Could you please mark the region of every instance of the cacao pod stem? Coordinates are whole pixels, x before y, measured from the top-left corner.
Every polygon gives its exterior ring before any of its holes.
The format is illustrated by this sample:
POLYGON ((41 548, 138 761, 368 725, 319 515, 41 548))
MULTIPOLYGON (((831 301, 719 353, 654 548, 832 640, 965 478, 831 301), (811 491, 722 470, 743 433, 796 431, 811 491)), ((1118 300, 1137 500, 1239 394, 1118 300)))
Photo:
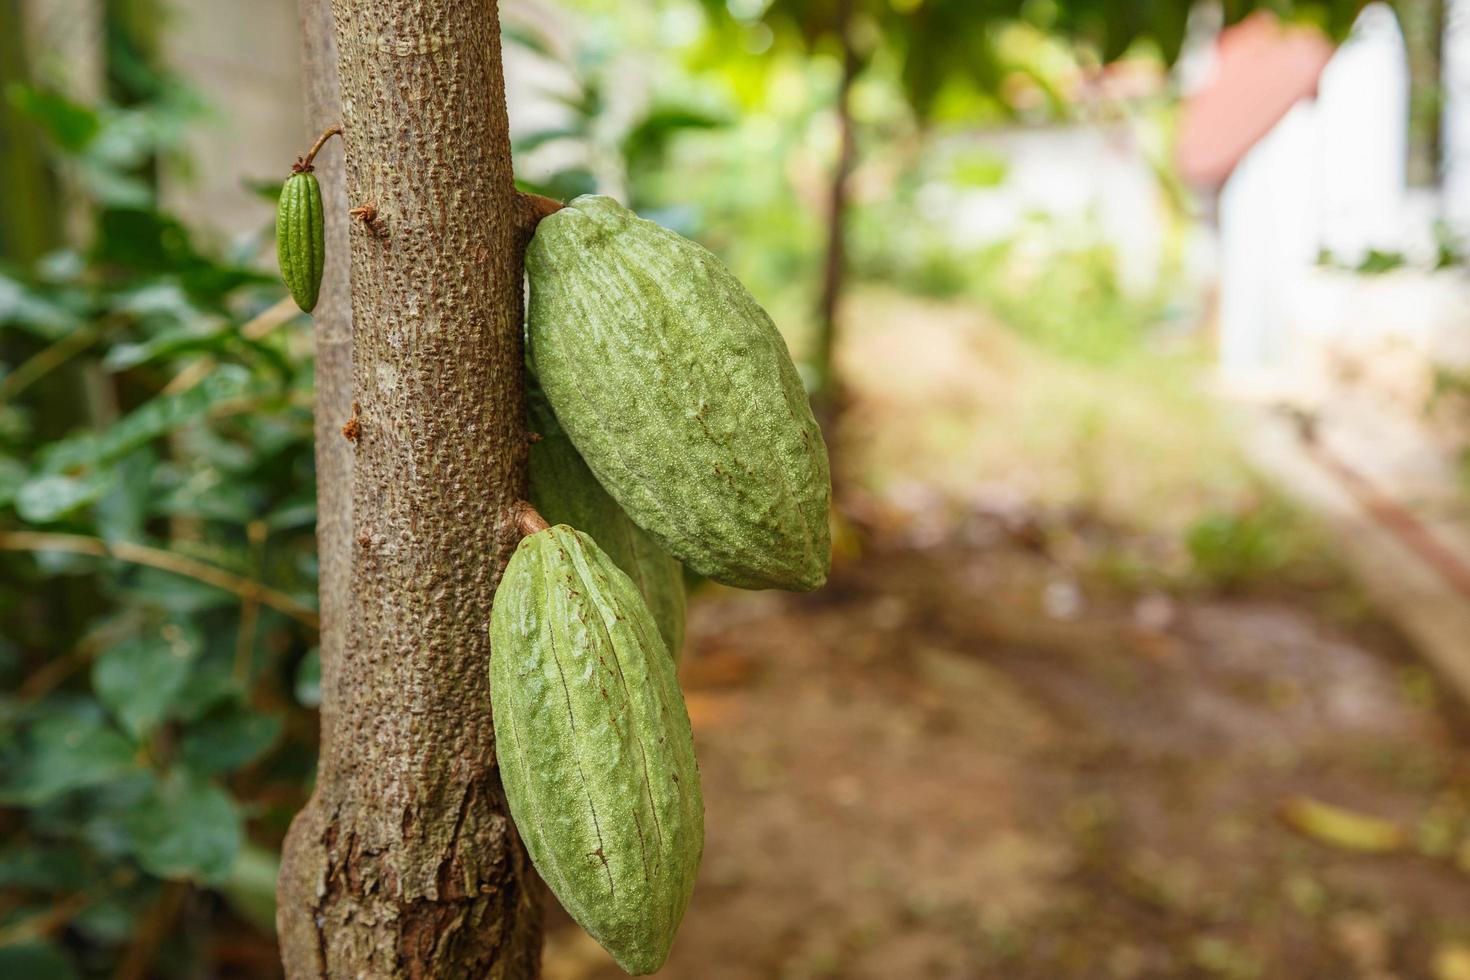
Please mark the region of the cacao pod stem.
POLYGON ((515 503, 512 507, 512 517, 523 536, 527 536, 546 530, 550 525, 530 502, 522 500, 515 503))
POLYGON ((310 172, 313 168, 314 158, 320 151, 331 137, 342 135, 344 130, 340 123, 325 129, 304 157, 299 158, 293 166, 293 173, 310 172))
POLYGON ((516 198, 522 232, 528 236, 533 233, 536 227, 542 219, 563 209, 566 205, 555 199, 532 193, 518 192, 516 198))

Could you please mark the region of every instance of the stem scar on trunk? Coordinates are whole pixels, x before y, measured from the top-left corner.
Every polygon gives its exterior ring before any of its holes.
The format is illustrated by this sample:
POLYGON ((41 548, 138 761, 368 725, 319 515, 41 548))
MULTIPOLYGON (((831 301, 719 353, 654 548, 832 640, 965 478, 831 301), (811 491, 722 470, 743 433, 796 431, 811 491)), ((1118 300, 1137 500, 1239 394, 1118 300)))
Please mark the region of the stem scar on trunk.
POLYGON ((351 443, 356 444, 361 434, 360 407, 356 401, 352 403, 352 415, 341 428, 342 435, 351 443))
POLYGON ((384 229, 378 223, 379 214, 376 202, 370 201, 362 205, 350 208, 348 213, 355 219, 361 222, 365 229, 374 236, 384 233, 384 229))

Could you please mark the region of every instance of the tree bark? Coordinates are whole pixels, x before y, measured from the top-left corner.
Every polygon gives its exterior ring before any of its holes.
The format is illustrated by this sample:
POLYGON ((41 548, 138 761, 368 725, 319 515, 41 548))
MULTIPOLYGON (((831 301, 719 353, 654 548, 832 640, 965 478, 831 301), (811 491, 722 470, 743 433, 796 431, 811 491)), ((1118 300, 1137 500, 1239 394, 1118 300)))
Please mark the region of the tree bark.
POLYGON ((842 74, 836 106, 840 137, 838 157, 832 175, 829 200, 827 245, 818 315, 818 332, 815 356, 817 368, 817 384, 814 401, 817 417, 828 437, 829 445, 833 439, 831 427, 835 420, 839 401, 839 385, 833 362, 837 328, 838 309, 845 277, 846 251, 846 215, 850 177, 855 157, 855 142, 851 106, 851 89, 861 66, 852 35, 852 0, 839 0, 837 11, 837 33, 842 49, 842 74))
POLYGON ((303 0, 311 128, 320 131, 340 103, 346 155, 345 193, 330 148, 319 158, 328 222, 328 263, 318 321, 318 468, 322 589, 322 744, 317 789, 288 834, 279 886, 278 928, 288 977, 530 977, 538 971, 541 919, 528 861, 510 821, 494 760, 488 678, 488 623, 494 588, 518 537, 511 504, 524 496, 526 449, 521 360, 521 252, 529 221, 512 181, 496 4, 491 0, 334 0, 336 78, 325 0, 303 0), (348 205, 376 207, 371 223, 348 219, 348 205), (347 312, 345 256, 351 251, 351 312, 347 312), (340 429, 350 416, 357 421, 350 443, 340 429))

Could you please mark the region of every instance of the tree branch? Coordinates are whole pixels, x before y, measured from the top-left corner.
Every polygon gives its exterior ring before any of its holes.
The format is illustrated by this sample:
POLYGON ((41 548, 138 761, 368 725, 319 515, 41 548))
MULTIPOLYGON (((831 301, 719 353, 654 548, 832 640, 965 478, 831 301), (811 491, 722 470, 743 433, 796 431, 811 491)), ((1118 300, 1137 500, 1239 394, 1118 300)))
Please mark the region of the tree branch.
POLYGON ((235 594, 243 600, 259 602, 295 619, 314 629, 318 626, 317 612, 286 594, 256 581, 176 553, 129 542, 109 542, 100 538, 72 534, 20 531, 0 532, 0 551, 50 551, 113 558, 170 572, 194 579, 235 594))

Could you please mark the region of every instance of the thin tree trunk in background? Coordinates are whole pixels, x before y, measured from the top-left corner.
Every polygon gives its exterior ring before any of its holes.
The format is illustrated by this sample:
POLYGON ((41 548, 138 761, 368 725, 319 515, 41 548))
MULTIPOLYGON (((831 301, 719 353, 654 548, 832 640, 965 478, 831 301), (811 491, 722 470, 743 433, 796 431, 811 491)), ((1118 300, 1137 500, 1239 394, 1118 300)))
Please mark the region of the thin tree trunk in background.
POLYGON ((845 225, 849 180, 855 156, 855 141, 851 108, 851 91, 860 66, 852 35, 852 0, 839 0, 837 26, 843 54, 842 76, 836 106, 839 125, 839 150, 830 188, 827 247, 818 317, 818 332, 815 356, 818 377, 814 401, 818 416, 830 444, 833 439, 831 425, 835 419, 839 400, 839 386, 833 362, 838 311, 845 275, 845 225))
MULTIPOLYGON (((352 332, 347 197, 341 141, 329 142, 313 163, 322 190, 327 261, 317 307, 313 310, 315 406, 314 425, 317 498, 321 682, 321 757, 326 758, 336 728, 335 717, 343 656, 352 553, 352 448, 340 433, 340 419, 350 416, 352 397, 352 332)), ((283 872, 278 883, 277 930, 291 976, 314 976, 304 964, 290 965, 292 951, 310 948, 319 941, 313 918, 299 912, 316 904, 321 882, 299 871, 313 860, 313 850, 325 830, 322 807, 311 804, 297 816, 283 845, 283 872)), ((335 33, 330 0, 299 0, 302 44, 305 127, 300 136, 303 147, 342 118, 335 33)))
POLYGON ((1445 8, 1444 0, 1400 0, 1396 7, 1404 38, 1410 81, 1408 179, 1411 186, 1434 186, 1439 182, 1442 147, 1441 117, 1444 104, 1442 69, 1445 8))
MULTIPOLYGON (((25 43, 33 81, 88 107, 98 106, 104 91, 106 71, 103 0, 27 0, 25 8, 26 34, 25 43)), ((55 209, 60 215, 65 242, 75 247, 84 247, 91 231, 91 207, 74 165, 58 161, 58 202, 55 209)))
MULTIPOLYGON (((293 825, 283 857, 277 921, 289 977, 523 977, 537 974, 541 920, 528 861, 510 822, 494 761, 488 681, 488 623, 494 587, 519 535, 504 514, 523 495, 526 451, 521 362, 521 247, 526 234, 512 179, 496 5, 492 0, 335 0, 333 8, 346 153, 346 201, 377 206, 377 221, 350 227, 352 322, 330 304, 323 313, 351 337, 352 397, 331 388, 319 404, 319 439, 342 441, 343 400, 359 422, 351 463, 327 462, 351 470, 351 510, 341 496, 341 471, 320 475, 323 555, 323 742, 316 792, 293 825), (345 567, 349 586, 334 595, 345 567)), ((304 0, 310 56, 329 60, 321 38, 322 0, 304 0)), ((329 386, 347 362, 344 355, 317 366, 329 386)), ((312 99, 330 100, 316 74, 321 65, 308 62, 312 99)), ((328 270, 345 256, 340 243, 328 252, 328 270)), ((342 196, 332 192, 326 206, 340 215, 342 196)))
POLYGON ((43 141, 39 129, 4 96, 4 89, 10 85, 28 83, 29 78, 27 53, 24 48, 26 10, 21 0, 0 0, 0 180, 5 188, 6 202, 4 218, 0 220, 0 257, 26 266, 60 242, 55 228, 54 187, 46 162, 43 141))
MULTIPOLYGON (((342 421, 350 417, 353 398, 352 313, 348 200, 342 141, 332 140, 313 161, 322 190, 327 256, 318 304, 313 313, 315 349, 315 455, 318 504, 317 528, 321 629, 322 689, 333 693, 322 701, 324 736, 336 731, 330 714, 338 702, 337 689, 345 637, 346 614, 351 578, 353 512, 352 499, 353 450, 341 433, 342 421)), ((306 112, 303 147, 342 119, 336 40, 330 0, 301 0, 303 31, 303 78, 306 112)))

